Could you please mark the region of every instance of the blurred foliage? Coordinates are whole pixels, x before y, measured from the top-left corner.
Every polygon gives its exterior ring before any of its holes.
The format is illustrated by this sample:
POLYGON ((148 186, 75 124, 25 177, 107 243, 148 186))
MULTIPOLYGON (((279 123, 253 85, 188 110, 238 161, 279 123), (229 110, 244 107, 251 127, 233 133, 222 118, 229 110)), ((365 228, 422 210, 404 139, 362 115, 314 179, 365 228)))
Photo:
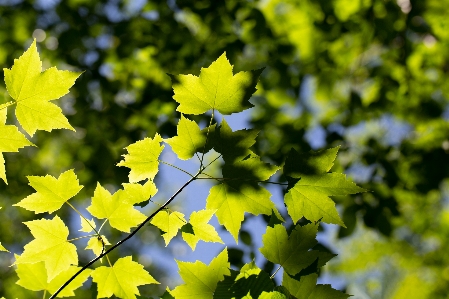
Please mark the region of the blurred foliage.
MULTIPOLYGON (((97 181, 114 186, 126 181, 126 169, 115 167, 125 146, 145 136, 153 136, 156 130, 166 137, 175 135, 177 118, 169 74, 196 73, 226 51, 237 71, 264 68, 257 95, 251 99, 259 105, 252 110, 251 125, 261 131, 255 151, 268 157, 279 165, 292 147, 299 151, 342 145, 335 170, 347 172, 361 186, 373 192, 338 200, 347 229, 342 229, 334 241, 343 251, 338 263, 329 268, 331 272, 346 277, 347 291, 376 298, 448 298, 449 290, 449 152, 449 50, 449 1, 445 0, 322 0, 206 1, 173 0, 163 1, 131 0, 120 1, 52 0, 0 0, 0 69, 7 67, 36 39, 45 67, 56 65, 61 69, 85 71, 68 95, 59 101, 70 122, 78 131, 38 132, 31 141, 40 146, 5 155, 9 186, 0 185, 1 240, 4 246, 18 252, 28 235, 22 224, 14 219, 33 220, 32 213, 9 206, 32 192, 25 175, 58 174, 73 167, 85 188, 79 198, 90 196, 97 181)), ((0 274, 0 294, 19 296, 24 292, 14 284, 15 276, 11 271, 0 274)), ((0 103, 8 100, 3 83, 0 87, 0 103)), ((241 252, 236 248, 232 263, 241 264, 241 252)), ((3 270, 11 262, 2 257, 0 261, 3 270)))

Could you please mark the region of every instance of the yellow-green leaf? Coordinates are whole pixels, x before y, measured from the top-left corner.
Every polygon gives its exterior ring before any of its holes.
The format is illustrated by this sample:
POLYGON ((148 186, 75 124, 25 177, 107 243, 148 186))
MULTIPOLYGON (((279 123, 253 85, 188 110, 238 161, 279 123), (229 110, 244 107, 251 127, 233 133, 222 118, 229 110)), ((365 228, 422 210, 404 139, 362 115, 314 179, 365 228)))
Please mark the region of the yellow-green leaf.
POLYGON ((93 218, 90 220, 87 219, 80 216, 81 225, 81 229, 79 231, 88 233, 93 231, 96 226, 96 225, 93 218))
POLYGON ((6 121, 7 110, 6 107, 1 107, 5 105, 0 105, 0 178, 7 184, 5 165, 4 158, 2 154, 4 152, 17 152, 19 148, 22 148, 26 146, 34 146, 17 128, 16 126, 12 125, 5 125, 6 121))
MULTIPOLYGON (((192 158, 194 154, 198 152, 202 152, 206 144, 207 139, 209 139, 207 143, 211 143, 211 138, 207 138, 207 129, 201 130, 196 122, 187 119, 182 114, 177 127, 177 136, 164 140, 171 146, 173 151, 177 154, 180 159, 185 160, 192 158)), ((211 128, 209 133, 213 132, 215 127, 211 128)))
POLYGON ((1 242, 0 241, 0 251, 10 252, 3 246, 2 246, 1 242))
MULTIPOLYGON (((44 262, 40 262, 32 264, 21 264, 17 265, 16 273, 20 279, 15 283, 31 291, 47 291, 51 294, 55 293, 61 286, 77 272, 81 269, 81 267, 71 266, 66 270, 60 273, 50 281, 48 281, 46 268, 44 262)), ((57 297, 66 297, 75 296, 74 291, 82 286, 89 276, 92 270, 86 269, 80 274, 59 293, 57 297)))
POLYGON ((226 58, 225 52, 214 62, 207 68, 202 68, 199 77, 192 75, 180 75, 175 77, 178 82, 173 85, 174 93, 173 99, 179 103, 177 111, 187 114, 202 114, 209 110, 214 109, 223 114, 228 114, 240 112, 253 106, 248 100, 256 90, 257 80, 262 70, 255 71, 241 72, 233 75, 233 67, 226 58))
POLYGON ((37 213, 47 212, 51 213, 61 208, 61 206, 80 191, 83 187, 79 182, 77 176, 72 169, 61 174, 57 179, 54 177, 49 175, 43 176, 28 176, 29 183, 37 192, 30 195, 15 205, 37 213))
POLYGON ((11 69, 4 68, 4 73, 7 90, 10 95, 16 102, 16 115, 19 122, 26 132, 32 136, 38 130, 44 130, 49 131, 56 129, 64 128, 74 130, 58 106, 49 102, 59 98, 68 93, 70 88, 81 73, 66 71, 61 71, 53 67, 41 72, 42 66, 36 45, 36 41, 34 41, 27 51, 19 58, 14 60, 14 64, 11 69))
MULTIPOLYGON (((130 228, 136 226, 145 220, 146 216, 134 208, 134 204, 138 203, 145 200, 141 195, 141 190, 153 190, 150 188, 146 188, 146 184, 154 184, 150 181, 143 186, 139 184, 135 184, 135 188, 127 188, 123 190, 119 190, 112 195, 98 183, 94 192, 94 196, 92 199, 92 203, 87 209, 92 215, 99 219, 107 219, 112 227, 124 232, 130 232, 130 228)), ((147 194, 148 198, 155 194, 147 194)))
POLYGON ((187 222, 184 218, 184 214, 177 212, 161 211, 155 215, 151 221, 151 223, 157 227, 164 232, 163 236, 166 246, 168 245, 172 238, 176 236, 179 230, 187 222))
POLYGON ((206 208, 208 209, 217 210, 216 215, 220 224, 225 226, 234 238, 237 243, 238 241, 238 234, 244 217, 244 213, 247 212, 257 215, 262 214, 271 215, 272 211, 278 213, 274 204, 270 199, 271 195, 269 191, 261 187, 255 183, 250 183, 243 185, 238 188, 225 183, 214 186, 211 188, 207 200, 206 208))
POLYGON ((44 219, 25 222, 35 239, 26 245, 25 245, 23 254, 16 259, 15 264, 31 264, 44 261, 48 276, 47 281, 50 281, 60 273, 68 269, 72 265, 78 265, 78 256, 76 250, 76 246, 70 243, 67 239, 69 231, 62 220, 57 215, 51 220, 44 219))
POLYGON ((129 181, 132 183, 141 181, 147 179, 153 180, 158 171, 159 160, 159 156, 165 146, 159 144, 164 140, 159 134, 156 134, 154 138, 145 138, 126 147, 128 154, 123 155, 125 158, 116 165, 130 168, 129 181))
POLYGON ((317 242, 315 238, 317 233, 318 228, 318 224, 308 224, 302 227, 297 225, 289 237, 284 226, 279 224, 273 227, 267 227, 267 232, 262 236, 264 246, 259 251, 270 261, 283 267, 287 273, 294 275, 314 262, 318 257, 319 251, 315 250, 309 251, 309 249, 316 245, 317 242))
POLYGON ((193 234, 185 232, 182 232, 182 237, 191 248, 195 250, 197 242, 201 240, 207 242, 216 242, 224 244, 222 240, 213 226, 208 223, 215 212, 215 210, 210 210, 206 209, 206 210, 195 211, 190 215, 189 222, 193 229, 193 234))
POLYGON ((209 265, 206 265, 200 261, 197 261, 193 263, 187 262, 177 261, 179 269, 179 273, 185 283, 176 287, 171 293, 176 299, 191 299, 196 298, 207 299, 211 299, 219 281, 223 280, 225 275, 230 275, 230 264, 228 261, 228 255, 226 247, 218 256, 213 259, 209 265))
POLYGON ((98 298, 110 297, 114 295, 120 298, 136 299, 136 294, 141 295, 137 287, 137 286, 149 284, 159 284, 143 267, 143 266, 133 261, 131 256, 129 256, 118 259, 112 267, 101 266, 95 269, 91 274, 94 282, 98 284, 98 298))
POLYGON ((90 238, 85 249, 87 250, 88 249, 92 250, 95 255, 98 256, 102 253, 103 249, 103 241, 104 243, 104 245, 111 245, 107 239, 104 235, 101 235, 102 240, 100 239, 96 236, 90 238))

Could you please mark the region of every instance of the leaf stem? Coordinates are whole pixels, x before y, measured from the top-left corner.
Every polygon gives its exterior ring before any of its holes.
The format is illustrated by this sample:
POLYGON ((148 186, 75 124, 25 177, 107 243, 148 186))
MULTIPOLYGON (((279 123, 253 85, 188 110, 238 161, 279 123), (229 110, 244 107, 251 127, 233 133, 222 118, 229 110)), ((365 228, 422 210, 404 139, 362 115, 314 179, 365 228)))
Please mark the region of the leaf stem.
POLYGON ((94 237, 94 236, 98 237, 98 235, 94 234, 90 235, 87 235, 75 238, 68 240, 67 240, 68 242, 75 241, 81 239, 90 237, 94 237))
POLYGON ((94 263, 125 242, 131 238, 148 222, 157 214, 173 201, 179 193, 193 181, 197 179, 197 177, 200 173, 199 171, 196 175, 191 178, 179 189, 159 208, 149 216, 133 231, 127 236, 123 239, 118 242, 107 250, 101 253, 100 255, 93 259, 85 265, 69 279, 48 299, 53 299, 67 286, 81 273, 90 266, 94 263))
POLYGON ((84 219, 95 232, 98 237, 100 235, 99 232, 100 231, 97 231, 95 227, 89 222, 89 220, 84 217, 74 206, 67 201, 65 203, 69 205, 72 209, 84 219))
POLYGON ((281 265, 279 265, 279 266, 275 272, 270 276, 270 279, 273 279, 274 277, 281 268, 281 265))
POLYGON ((195 176, 190 173, 172 164, 166 162, 162 160, 157 160, 160 162, 167 165, 172 167, 183 172, 187 174, 191 177, 193 177, 195 176))
POLYGON ((206 168, 207 166, 203 168, 203 164, 206 147, 208 141, 210 130, 210 128, 212 124, 214 118, 214 114, 215 110, 213 107, 212 112, 212 113, 210 121, 207 132, 206 137, 206 141, 203 148, 202 156, 201 156, 199 172, 200 172, 206 168))

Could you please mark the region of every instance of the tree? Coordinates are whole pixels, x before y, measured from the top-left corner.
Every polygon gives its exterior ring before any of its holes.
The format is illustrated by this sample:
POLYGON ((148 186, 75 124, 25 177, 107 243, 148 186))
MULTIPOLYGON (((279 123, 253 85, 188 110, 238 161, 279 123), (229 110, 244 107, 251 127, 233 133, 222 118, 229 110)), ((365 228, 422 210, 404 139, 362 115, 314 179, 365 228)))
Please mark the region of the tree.
MULTIPOLYGON (((264 68, 254 102, 258 108, 252 114, 252 125, 261 131, 252 151, 261 156, 269 157, 271 163, 279 165, 293 146, 299 152, 342 145, 334 170, 351 174, 361 186, 373 191, 352 197, 335 198, 342 211, 342 218, 348 229, 339 230, 338 237, 355 241, 349 248, 360 248, 359 253, 345 257, 342 249, 339 262, 332 270, 345 275, 350 293, 354 284, 360 288, 374 279, 379 289, 362 291, 381 298, 403 295, 406 289, 417 297, 445 298, 448 289, 446 273, 447 211, 444 199, 447 173, 441 166, 446 160, 446 53, 447 34, 444 28, 447 5, 446 1, 359 1, 266 1, 262 3, 246 1, 177 1, 176 5, 148 4, 137 8, 128 3, 70 1, 49 6, 37 3, 15 1, 2 8, 0 62, 8 68, 30 43, 33 31, 38 28, 47 34, 40 49, 49 66, 67 63, 79 71, 86 70, 72 89, 72 96, 62 106, 67 115, 73 127, 80 128, 79 139, 67 137, 65 130, 44 134, 37 132, 39 148, 25 148, 22 154, 5 154, 9 188, 0 187, 5 220, 1 225, 3 244, 9 248, 14 243, 10 230, 15 233, 14 240, 26 240, 26 231, 15 226, 20 209, 6 207, 12 202, 16 203, 34 191, 23 189, 28 174, 43 176, 48 173, 56 177, 65 170, 74 168, 85 186, 78 195, 84 199, 92 194, 97 180, 117 187, 127 179, 125 168, 112 167, 120 159, 121 149, 145 136, 154 136, 156 131, 167 137, 176 135, 177 116, 171 92, 170 79, 163 74, 197 74, 200 67, 207 66, 225 51, 237 71, 264 68), (353 235, 357 227, 368 227, 368 241, 353 235), (410 286, 423 284, 432 295, 421 294, 410 286), (368 252, 357 240, 372 244, 368 252), (369 276, 373 269, 383 274, 375 278, 369 276), (368 259, 371 268, 365 272, 368 259), (393 280, 391 268, 396 268, 393 280)), ((14 282, 7 272, 0 280, 14 282)), ((207 121, 199 116, 193 119, 207 121)))

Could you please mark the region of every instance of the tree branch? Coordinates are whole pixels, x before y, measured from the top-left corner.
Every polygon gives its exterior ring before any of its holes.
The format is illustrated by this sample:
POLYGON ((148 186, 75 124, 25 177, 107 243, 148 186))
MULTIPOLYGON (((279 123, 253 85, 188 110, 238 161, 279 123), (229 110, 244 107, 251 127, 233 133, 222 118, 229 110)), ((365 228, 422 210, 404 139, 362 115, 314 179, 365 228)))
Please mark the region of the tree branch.
POLYGON ((160 207, 153 213, 149 216, 132 232, 126 237, 92 260, 84 266, 68 280, 48 299, 53 299, 67 286, 81 273, 90 266, 97 261, 122 244, 131 238, 148 222, 158 213, 162 210, 173 201, 176 196, 187 186, 193 181, 197 179, 197 176, 201 173, 198 173, 190 179, 178 190, 160 207))

